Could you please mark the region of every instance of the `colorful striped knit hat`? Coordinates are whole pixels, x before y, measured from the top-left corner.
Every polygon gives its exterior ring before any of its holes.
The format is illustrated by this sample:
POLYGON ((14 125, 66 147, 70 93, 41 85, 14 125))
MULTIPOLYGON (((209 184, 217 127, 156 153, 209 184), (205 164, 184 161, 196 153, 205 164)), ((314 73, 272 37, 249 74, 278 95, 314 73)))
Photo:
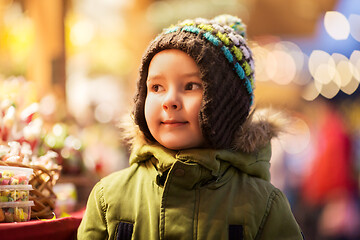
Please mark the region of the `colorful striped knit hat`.
POLYGON ((253 92, 254 86, 254 64, 251 51, 247 45, 245 37, 245 26, 239 18, 228 15, 221 15, 210 20, 199 18, 192 20, 186 20, 178 24, 165 29, 150 44, 143 57, 140 69, 140 77, 137 84, 137 93, 135 97, 134 120, 146 137, 151 141, 155 141, 149 130, 145 119, 144 110, 145 101, 147 93, 146 83, 150 61, 159 52, 166 49, 178 49, 185 52, 194 59, 199 68, 204 87, 202 107, 199 114, 200 126, 204 137, 208 143, 209 147, 220 149, 231 149, 233 145, 235 133, 239 130, 249 114, 254 98, 253 92))

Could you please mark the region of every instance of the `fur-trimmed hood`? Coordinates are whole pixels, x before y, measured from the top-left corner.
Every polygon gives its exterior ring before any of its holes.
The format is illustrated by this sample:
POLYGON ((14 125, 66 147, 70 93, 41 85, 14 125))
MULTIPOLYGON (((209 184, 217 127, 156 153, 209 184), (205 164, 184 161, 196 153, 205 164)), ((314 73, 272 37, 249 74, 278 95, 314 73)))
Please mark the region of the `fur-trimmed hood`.
MULTIPOLYGON (((276 112, 270 109, 259 109, 252 112, 247 119, 244 124, 240 127, 235 136, 233 146, 231 150, 236 151, 240 151, 246 153, 252 153, 264 147, 270 142, 272 138, 277 137, 280 133, 284 131, 286 125, 288 125, 288 121, 281 112, 276 112)), ((121 137, 124 143, 128 145, 131 150, 138 148, 145 144, 154 144, 148 141, 137 125, 133 123, 135 122, 127 117, 120 122, 119 127, 121 131, 121 137)))

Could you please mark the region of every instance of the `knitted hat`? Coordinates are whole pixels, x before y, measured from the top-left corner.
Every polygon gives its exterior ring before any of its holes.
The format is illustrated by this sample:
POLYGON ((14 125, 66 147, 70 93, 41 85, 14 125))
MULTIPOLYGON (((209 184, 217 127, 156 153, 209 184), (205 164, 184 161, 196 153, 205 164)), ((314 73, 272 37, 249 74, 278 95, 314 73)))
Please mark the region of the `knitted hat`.
POLYGON ((145 53, 142 60, 142 64, 140 68, 140 77, 137 84, 137 93, 135 97, 134 120, 146 137, 151 141, 155 141, 149 130, 145 119, 144 108, 147 92, 146 83, 150 61, 159 52, 166 49, 178 49, 183 51, 195 60, 199 68, 204 90, 203 95, 202 106, 199 115, 200 126, 204 137, 210 147, 218 149, 227 149, 231 148, 233 143, 235 134, 244 122, 249 114, 250 109, 253 103, 254 73, 254 65, 251 52, 245 40, 245 27, 240 19, 229 15, 220 15, 211 20, 200 18, 192 20, 186 20, 178 24, 166 29, 152 41, 145 53))

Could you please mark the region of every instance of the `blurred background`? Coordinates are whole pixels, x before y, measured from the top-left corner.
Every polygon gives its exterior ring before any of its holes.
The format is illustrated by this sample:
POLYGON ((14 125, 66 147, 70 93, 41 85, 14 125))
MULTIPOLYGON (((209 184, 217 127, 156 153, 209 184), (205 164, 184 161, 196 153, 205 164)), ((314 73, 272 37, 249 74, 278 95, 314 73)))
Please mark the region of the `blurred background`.
POLYGON ((164 27, 183 19, 199 17, 209 18, 225 13, 236 15, 247 24, 248 40, 253 51, 256 65, 256 108, 269 107, 283 111, 294 120, 290 131, 273 141, 272 171, 272 183, 286 193, 294 213, 307 239, 360 239, 360 213, 359 202, 360 158, 360 1, 354 0, 185 0, 0 0, 0 144, 21 138, 31 143, 32 150, 40 154, 47 148, 58 153, 57 162, 63 167, 62 174, 56 186, 60 211, 68 213, 85 206, 88 194, 95 182, 112 172, 128 166, 128 150, 120 140, 117 124, 122 116, 130 111, 141 57, 147 45, 164 27), (31 119, 24 121, 24 117, 32 115, 31 119), (33 119, 41 119, 40 125, 33 119))

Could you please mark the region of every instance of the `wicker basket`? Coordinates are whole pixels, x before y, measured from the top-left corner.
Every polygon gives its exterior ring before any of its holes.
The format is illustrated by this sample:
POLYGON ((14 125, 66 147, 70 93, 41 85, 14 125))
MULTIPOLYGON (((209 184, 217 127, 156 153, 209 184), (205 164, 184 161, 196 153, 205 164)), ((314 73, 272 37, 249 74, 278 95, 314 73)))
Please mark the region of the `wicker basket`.
POLYGON ((30 191, 30 200, 34 201, 35 206, 31 207, 31 219, 46 218, 52 218, 54 213, 55 206, 56 200, 56 195, 53 191, 53 187, 58 179, 61 171, 61 167, 54 169, 47 169, 41 166, 30 166, 19 163, 13 162, 6 162, 0 160, 0 165, 12 166, 19 167, 32 168, 34 173, 34 174, 30 176, 29 183, 33 186, 33 190, 30 191))

